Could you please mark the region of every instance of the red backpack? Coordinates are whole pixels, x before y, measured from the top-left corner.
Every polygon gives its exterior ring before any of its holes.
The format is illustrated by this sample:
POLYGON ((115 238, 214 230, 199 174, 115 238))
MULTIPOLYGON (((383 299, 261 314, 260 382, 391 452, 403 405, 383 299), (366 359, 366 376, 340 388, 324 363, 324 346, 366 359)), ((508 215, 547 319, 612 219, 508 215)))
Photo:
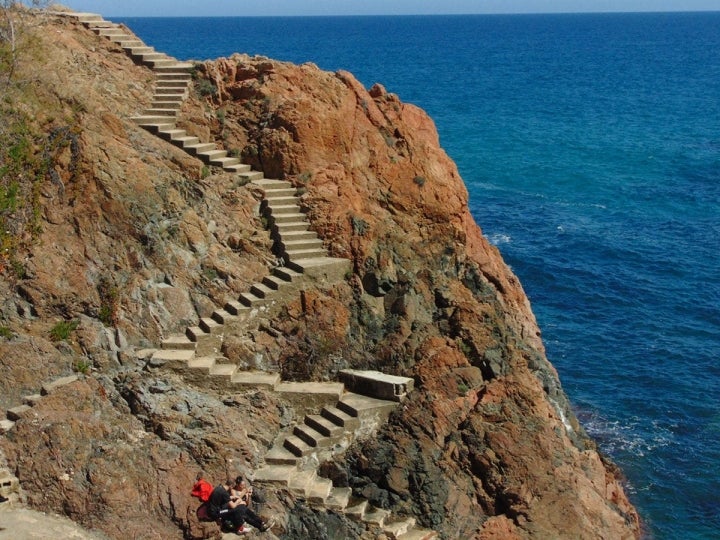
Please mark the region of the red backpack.
POLYGON ((209 482, 203 479, 199 479, 193 486, 191 493, 191 495, 199 498, 203 502, 207 502, 214 488, 209 482))

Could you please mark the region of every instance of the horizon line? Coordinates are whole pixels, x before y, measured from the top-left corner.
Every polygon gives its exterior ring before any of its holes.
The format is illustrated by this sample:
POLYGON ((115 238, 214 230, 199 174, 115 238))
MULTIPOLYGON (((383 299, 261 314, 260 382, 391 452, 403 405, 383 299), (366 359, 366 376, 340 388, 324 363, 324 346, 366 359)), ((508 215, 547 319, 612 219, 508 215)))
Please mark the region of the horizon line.
POLYGON ((430 13, 362 14, 335 14, 319 15, 315 14, 309 15, 294 14, 288 15, 159 15, 126 15, 120 14, 106 15, 110 18, 124 17, 129 18, 159 18, 163 19, 182 18, 326 18, 349 17, 454 17, 481 16, 522 16, 545 15, 615 15, 624 14, 631 15, 636 14, 640 15, 663 14, 720 13, 720 9, 691 9, 689 10, 661 10, 629 11, 614 10, 610 11, 548 11, 526 12, 498 12, 464 13, 430 13))

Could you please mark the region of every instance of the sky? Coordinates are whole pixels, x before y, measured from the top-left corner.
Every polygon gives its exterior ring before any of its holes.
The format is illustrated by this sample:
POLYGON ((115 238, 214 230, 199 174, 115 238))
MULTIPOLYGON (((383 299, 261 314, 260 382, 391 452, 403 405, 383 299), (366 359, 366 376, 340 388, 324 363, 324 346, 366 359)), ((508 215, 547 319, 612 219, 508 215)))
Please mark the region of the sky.
POLYGON ((597 12, 672 11, 720 11, 720 0, 205 0, 200 2, 188 0, 58 0, 63 4, 77 11, 98 13, 106 17, 117 16, 129 17, 156 16, 266 16, 376 15, 517 13, 597 12))

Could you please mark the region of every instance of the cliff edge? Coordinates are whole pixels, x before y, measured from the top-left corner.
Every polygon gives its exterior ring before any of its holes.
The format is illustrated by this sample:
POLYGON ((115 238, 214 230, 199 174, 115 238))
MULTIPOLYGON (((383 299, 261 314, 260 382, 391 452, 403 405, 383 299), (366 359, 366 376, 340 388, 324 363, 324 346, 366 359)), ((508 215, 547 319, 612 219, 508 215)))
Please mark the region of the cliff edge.
MULTIPOLYGON (((312 64, 294 65, 265 58, 236 55, 194 66, 192 89, 176 122, 191 135, 216 143, 269 177, 286 180, 300 193, 301 208, 331 256, 349 260, 350 270, 338 281, 311 280, 285 298, 246 334, 225 336, 221 353, 234 364, 278 372, 288 381, 333 381, 344 368, 375 370, 413 378, 415 389, 373 436, 356 441, 345 453, 319 466, 322 474, 377 506, 415 519, 444 538, 639 538, 639 517, 624 493, 618 469, 601 455, 580 426, 545 355, 540 332, 521 285, 469 214, 467 191, 452 160, 442 150, 432 119, 377 84, 367 91, 349 72, 325 73, 312 64)), ((155 75, 119 47, 65 16, 23 13, 26 50, 5 85, 0 133, 0 216, 3 224, 0 287, 0 404, 11 409, 49 379, 79 372, 80 378, 38 400, 0 440, 10 470, 19 479, 25 501, 33 508, 56 512, 112 538, 206 538, 219 534, 215 525, 198 523, 189 489, 199 471, 215 479, 261 467, 279 431, 300 418, 293 405, 266 387, 233 392, 201 386, 149 365, 147 353, 263 278, 277 263, 274 244, 261 214, 259 189, 138 127, 129 119, 150 105, 155 75)), ((267 507, 285 523, 279 538, 336 538, 381 538, 372 531, 281 491, 268 493, 267 507)))

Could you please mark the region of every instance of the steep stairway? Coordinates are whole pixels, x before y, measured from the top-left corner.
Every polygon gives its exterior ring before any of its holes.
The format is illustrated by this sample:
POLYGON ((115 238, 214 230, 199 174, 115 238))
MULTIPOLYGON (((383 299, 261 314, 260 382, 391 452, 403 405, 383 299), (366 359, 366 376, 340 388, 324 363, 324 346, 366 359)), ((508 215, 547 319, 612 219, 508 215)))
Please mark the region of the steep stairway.
MULTIPOLYGON (((417 528, 414 518, 396 518, 389 511, 374 507, 366 500, 352 496, 350 488, 334 486, 329 479, 318 476, 317 467, 320 462, 343 453, 356 438, 371 436, 412 388, 412 380, 376 372, 345 370, 340 374, 344 382, 283 382, 278 373, 243 370, 220 355, 224 335, 243 333, 250 322, 300 290, 306 280, 334 282, 344 279, 351 261, 329 257, 321 239, 310 229, 296 190, 289 182, 269 179, 213 143, 202 142, 176 126, 183 104, 189 94, 193 64, 179 61, 146 45, 125 27, 105 20, 100 15, 88 13, 49 12, 56 15, 71 17, 97 34, 119 45, 135 61, 152 69, 156 78, 151 106, 132 119, 139 126, 199 158, 205 163, 236 174, 260 188, 263 194, 260 211, 267 220, 273 242, 273 251, 283 265, 274 267, 262 281, 187 329, 184 334, 168 336, 162 343, 161 349, 147 351, 150 367, 161 367, 177 372, 190 382, 221 390, 264 387, 280 394, 306 416, 291 431, 280 435, 276 445, 265 455, 265 465, 256 471, 254 482, 286 489, 316 506, 345 514, 386 538, 401 540, 428 540, 438 537, 435 531, 417 528)), ((23 405, 7 410, 7 419, 0 421, 0 434, 10 430, 16 421, 24 417, 41 396, 77 378, 67 377, 43 387, 42 394, 26 396, 23 405)), ((0 471, 0 489, 19 493, 19 482, 0 471)))
POLYGON ((230 156, 226 150, 217 147, 215 143, 201 141, 176 126, 184 101, 188 97, 192 78, 193 63, 180 61, 148 46, 124 26, 106 20, 100 15, 91 13, 49 12, 51 14, 69 17, 76 20, 97 34, 117 44, 135 61, 152 69, 156 77, 155 85, 151 106, 141 114, 132 118, 135 123, 154 134, 193 155, 208 165, 220 167, 227 172, 241 174, 247 180, 262 178, 262 173, 252 171, 250 165, 243 164, 239 158, 230 156))
POLYGON ((249 324, 250 320, 271 309, 274 305, 285 301, 309 281, 316 280, 331 282, 342 280, 350 267, 350 260, 329 257, 316 233, 310 230, 305 214, 301 212, 296 191, 288 181, 262 179, 253 181, 264 192, 261 210, 268 220, 276 254, 286 265, 274 267, 262 281, 251 286, 250 290, 226 302, 224 306, 215 310, 210 317, 201 318, 197 325, 186 328, 184 334, 171 335, 162 342, 161 349, 155 352, 150 360, 153 367, 165 366, 182 374, 186 378, 198 382, 197 376, 205 378, 216 387, 258 385, 275 388, 280 383, 277 374, 257 371, 242 371, 219 355, 224 335, 231 333, 237 335, 249 324), (281 221, 288 216, 292 216, 290 221, 281 221))
POLYGON ((336 403, 324 405, 318 413, 309 413, 287 433, 281 434, 273 447, 265 456, 265 465, 255 471, 253 482, 284 489, 305 500, 308 504, 344 514, 349 518, 376 530, 387 538, 402 540, 429 540, 438 536, 435 531, 419 528, 414 518, 394 516, 390 511, 375 507, 363 498, 353 496, 351 488, 334 486, 331 480, 317 475, 317 468, 319 464, 345 452, 355 439, 370 437, 387 419, 390 414, 414 387, 412 379, 388 375, 373 371, 344 370, 339 374, 349 388, 336 403), (369 394, 379 394, 392 399, 382 399, 369 394))

